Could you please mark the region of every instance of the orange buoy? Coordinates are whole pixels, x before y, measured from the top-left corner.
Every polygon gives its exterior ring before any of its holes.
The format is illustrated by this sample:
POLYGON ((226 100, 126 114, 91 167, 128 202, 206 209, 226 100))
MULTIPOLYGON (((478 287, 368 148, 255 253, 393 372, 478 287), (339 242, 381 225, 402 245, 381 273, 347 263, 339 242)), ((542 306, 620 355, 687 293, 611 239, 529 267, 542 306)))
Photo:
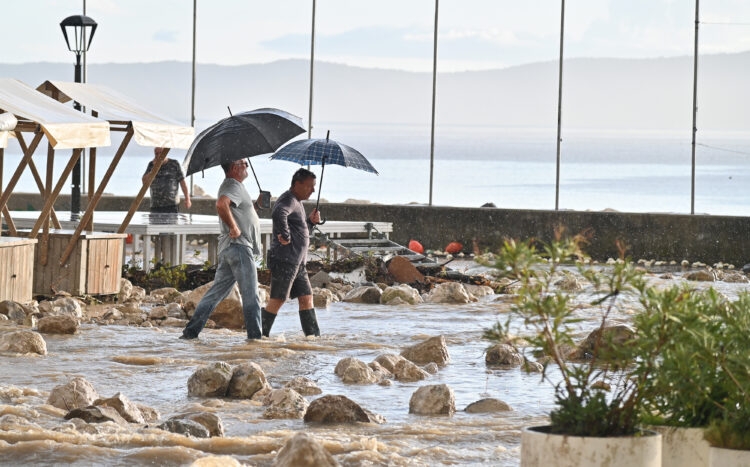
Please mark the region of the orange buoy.
POLYGON ((133 235, 131 234, 127 234, 126 240, 126 244, 132 244, 133 242, 133 235))
POLYGON ((424 253, 424 249, 422 245, 418 241, 414 240, 410 240, 408 247, 411 250, 417 253, 422 254, 424 253))
POLYGON ((445 251, 450 254, 456 254, 462 251, 463 247, 462 243, 456 242, 455 241, 450 243, 446 246, 445 251))

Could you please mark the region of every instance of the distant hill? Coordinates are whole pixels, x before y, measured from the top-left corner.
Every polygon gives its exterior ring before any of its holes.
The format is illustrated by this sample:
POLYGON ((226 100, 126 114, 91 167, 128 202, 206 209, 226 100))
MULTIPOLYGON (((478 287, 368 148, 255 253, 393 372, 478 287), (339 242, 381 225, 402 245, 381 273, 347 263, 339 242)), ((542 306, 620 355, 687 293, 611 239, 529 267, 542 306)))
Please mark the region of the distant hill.
MULTIPOLYGON (((563 121, 566 128, 633 130, 689 130, 691 124, 692 74, 692 56, 671 58, 641 59, 588 58, 567 60, 565 64, 563 110, 563 121)), ((479 125, 553 128, 556 124, 557 94, 557 62, 551 61, 495 70, 445 73, 438 75, 437 125, 479 125)), ((355 67, 325 62, 316 64, 313 122, 430 124, 431 74, 355 67)), ((207 122, 227 115, 227 104, 234 112, 268 106, 278 107, 307 118, 309 62, 302 60, 284 60, 270 63, 233 66, 199 64, 197 68, 197 96, 196 113, 199 120, 207 122)), ((750 131, 750 51, 745 53, 701 56, 699 80, 699 130, 750 131)), ((188 122, 190 110, 190 64, 183 61, 122 64, 90 64, 88 70, 89 81, 109 85, 170 116, 188 122)), ((35 86, 47 79, 72 80, 73 64, 47 63, 0 64, 0 76, 13 77, 35 86)))

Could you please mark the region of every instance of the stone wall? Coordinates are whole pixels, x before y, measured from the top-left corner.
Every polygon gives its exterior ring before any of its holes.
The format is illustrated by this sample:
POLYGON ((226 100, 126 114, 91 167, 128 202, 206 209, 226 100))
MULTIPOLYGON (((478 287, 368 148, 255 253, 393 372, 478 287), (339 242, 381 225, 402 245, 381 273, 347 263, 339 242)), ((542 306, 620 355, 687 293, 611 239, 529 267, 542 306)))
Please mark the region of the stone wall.
MULTIPOLYGON (((550 241, 556 229, 562 228, 569 234, 586 233, 590 238, 586 250, 595 260, 618 256, 617 241, 622 242, 627 248, 627 254, 636 259, 679 260, 700 261, 711 263, 721 261, 741 266, 750 261, 750 217, 602 212, 524 210, 489 208, 430 207, 419 205, 393 205, 321 203, 321 212, 327 219, 338 220, 384 221, 393 223, 394 231, 390 238, 404 245, 411 239, 419 240, 426 248, 443 249, 450 241, 460 241, 467 251, 471 251, 474 240, 481 251, 496 249, 505 238, 525 239, 531 237, 550 241)), ((10 210, 40 210, 41 201, 38 195, 15 194, 9 202, 10 210)), ((128 210, 133 197, 104 196, 98 205, 99 210, 128 210)), ((191 212, 199 214, 215 214, 215 199, 194 199, 191 212)), ((56 203, 56 210, 69 210, 69 196, 61 196, 56 203)), ((263 210, 260 217, 270 217, 270 210, 263 210)), ((142 203, 142 210, 148 210, 148 199, 142 203)), ((314 207, 314 203, 306 203, 309 211, 314 207)), ((81 205, 87 205, 85 195, 81 205)))

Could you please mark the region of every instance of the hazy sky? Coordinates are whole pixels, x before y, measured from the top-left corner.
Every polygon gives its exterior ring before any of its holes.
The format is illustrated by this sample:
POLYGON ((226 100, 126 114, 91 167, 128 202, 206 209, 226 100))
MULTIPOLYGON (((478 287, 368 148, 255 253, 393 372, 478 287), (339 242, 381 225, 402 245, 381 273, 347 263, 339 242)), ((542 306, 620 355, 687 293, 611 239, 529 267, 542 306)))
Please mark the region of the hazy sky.
MULTIPOLYGON (((559 44, 560 0, 442 0, 440 4, 438 66, 441 71, 495 68, 557 58, 559 44)), ((428 71, 432 68, 434 0, 317 0, 316 59, 362 66, 428 71)), ((695 4, 693 0, 568 0, 566 14, 566 57, 652 57, 692 54, 695 4)), ((312 0, 198 0, 198 37, 197 60, 202 63, 235 64, 267 62, 283 58, 309 58, 312 0)), ((89 54, 89 62, 190 61, 191 57, 193 0, 87 0, 87 14, 100 23, 89 54)), ((74 60, 64 44, 58 24, 65 16, 82 13, 84 0, 0 0, 2 63, 74 60)), ((750 49, 750 0, 715 0, 701 2, 701 22, 738 24, 702 24, 700 35, 700 53, 738 52, 750 49)))

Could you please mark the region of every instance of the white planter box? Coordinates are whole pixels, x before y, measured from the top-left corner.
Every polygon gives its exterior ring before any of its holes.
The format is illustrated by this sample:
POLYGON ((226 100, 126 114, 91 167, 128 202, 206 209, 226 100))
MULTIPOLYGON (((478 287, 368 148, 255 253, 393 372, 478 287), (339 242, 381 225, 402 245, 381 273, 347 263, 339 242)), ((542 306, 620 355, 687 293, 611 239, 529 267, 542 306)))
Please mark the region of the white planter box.
POLYGON ((750 450, 742 450, 726 449, 714 447, 710 447, 709 452, 709 467, 746 467, 750 466, 750 450))
POLYGON ((662 435, 649 431, 643 431, 641 436, 623 437, 581 437, 546 433, 541 431, 547 427, 528 427, 522 433, 521 456, 521 467, 598 467, 606 465, 608 467, 661 467, 661 449, 662 435))
POLYGON ((703 436, 704 429, 700 428, 692 428, 661 426, 654 426, 649 428, 662 434, 662 467, 707 467, 709 460, 709 450, 710 446, 703 436))

